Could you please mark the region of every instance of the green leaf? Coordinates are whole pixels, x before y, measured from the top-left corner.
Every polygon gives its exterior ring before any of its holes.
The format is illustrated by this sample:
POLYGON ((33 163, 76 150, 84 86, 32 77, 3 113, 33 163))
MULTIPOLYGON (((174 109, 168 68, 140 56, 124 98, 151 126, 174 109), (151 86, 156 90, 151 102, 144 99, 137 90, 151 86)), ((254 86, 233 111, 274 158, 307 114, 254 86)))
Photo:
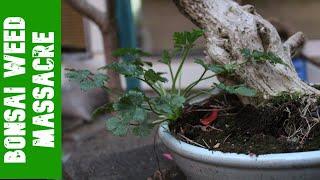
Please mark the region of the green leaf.
POLYGON ((148 122, 148 111, 142 106, 146 104, 145 100, 146 98, 143 92, 139 90, 130 90, 123 95, 123 96, 119 98, 119 101, 113 104, 113 109, 117 112, 117 116, 109 119, 107 122, 107 126, 108 130, 112 131, 113 134, 119 136, 123 136, 127 134, 128 130, 131 126, 135 126, 133 133, 140 135, 145 135, 149 132, 151 127, 148 122), (149 126, 149 130, 147 129, 149 126))
POLYGON ((152 62, 144 61, 144 65, 145 64, 151 67, 153 66, 153 63, 152 62))
POLYGON ((285 63, 284 63, 282 59, 273 53, 271 52, 263 52, 256 50, 250 51, 252 50, 246 49, 242 49, 241 52, 243 56, 247 59, 249 59, 253 61, 254 62, 269 62, 273 64, 281 64, 287 66, 289 66, 285 63))
POLYGON ((112 117, 107 120, 107 130, 111 131, 113 135, 118 136, 123 136, 127 135, 129 128, 129 124, 126 122, 122 121, 117 117, 112 117))
POLYGON ((183 107, 183 103, 184 104, 186 100, 183 96, 179 96, 179 95, 174 94, 172 95, 167 96, 171 99, 171 103, 170 104, 174 107, 183 107))
POLYGON ((71 81, 74 81, 80 84, 80 88, 84 91, 86 91, 93 88, 102 88, 108 79, 106 75, 100 73, 94 74, 92 73, 88 70, 70 70, 70 71, 66 73, 66 77, 71 81))
POLYGON ((126 120, 131 121, 135 121, 142 122, 146 120, 147 115, 147 111, 144 109, 140 107, 132 107, 132 108, 119 112, 122 113, 122 117, 126 120))
POLYGON ((153 65, 153 63, 151 62, 146 61, 142 61, 142 60, 138 58, 138 59, 131 60, 127 60, 128 63, 135 65, 138 67, 142 68, 145 64, 146 65, 150 67, 154 66, 153 65))
POLYGON ((253 89, 247 87, 243 85, 229 86, 226 85, 222 83, 218 84, 215 84, 217 88, 221 89, 225 91, 230 94, 237 94, 243 96, 252 97, 256 96, 256 91, 253 89))
POLYGON ((289 66, 287 64, 283 62, 281 58, 270 52, 268 53, 267 54, 268 58, 271 63, 274 64, 281 64, 287 66, 289 66))
POLYGON ((99 73, 95 74, 93 77, 93 81, 95 85, 95 87, 102 87, 106 84, 105 83, 107 80, 108 79, 106 75, 99 73))
POLYGON ((138 61, 121 61, 123 62, 119 62, 113 63, 102 68, 107 68, 119 73, 127 77, 131 77, 135 78, 140 76, 143 75, 143 68, 139 65, 138 61))
POLYGON ((241 50, 242 55, 246 58, 251 58, 251 53, 250 49, 245 48, 241 50))
POLYGON ((157 98, 152 98, 151 101, 152 105, 153 105, 155 110, 158 112, 162 113, 163 114, 172 114, 173 112, 167 98, 163 97, 155 97, 157 98))
POLYGON ((182 110, 184 106, 185 101, 186 101, 184 97, 176 94, 168 94, 165 96, 157 97, 150 99, 151 103, 156 111, 159 112, 165 116, 170 120, 175 120, 181 116, 182 110))
POLYGON ((88 70, 73 70, 71 71, 71 70, 66 73, 66 77, 70 80, 80 82, 87 78, 90 74, 91 72, 88 70))
POLYGON ((111 54, 115 57, 123 57, 127 56, 140 57, 146 57, 151 56, 151 54, 143 51, 139 49, 135 48, 121 48, 116 50, 111 54))
POLYGON ((122 115, 123 119, 129 121, 140 121, 140 122, 145 120, 147 116, 147 112, 148 113, 142 106, 143 105, 145 100, 145 96, 143 92, 141 91, 135 90, 131 90, 127 92, 119 99, 119 101, 113 105, 114 110, 118 111, 118 113, 122 115))
POLYGON ((113 104, 114 103, 106 103, 108 104, 104 104, 104 105, 99 107, 92 112, 92 117, 94 118, 98 115, 104 113, 110 113, 114 111, 113 104))
POLYGON ((236 94, 238 94, 242 96, 252 97, 256 96, 256 92, 255 90, 244 86, 239 86, 241 87, 237 87, 235 90, 236 94))
POLYGON ((225 91, 230 94, 236 94, 235 87, 233 86, 226 86, 225 84, 221 83, 219 84, 215 84, 217 88, 218 88, 225 91))
POLYGON ((187 46, 192 47, 194 44, 196 40, 198 40, 202 35, 203 37, 204 31, 202 30, 194 30, 190 32, 186 31, 182 32, 175 32, 173 36, 174 43, 174 47, 178 49, 181 49, 186 47, 187 46))
POLYGON ((164 50, 162 54, 162 57, 160 61, 161 62, 168 65, 171 63, 172 58, 169 52, 170 51, 164 50))
POLYGON ((188 41, 191 45, 192 44, 197 40, 204 35, 204 31, 199 29, 194 29, 193 31, 189 32, 186 33, 187 43, 188 41))
POLYGON ((145 95, 142 91, 133 89, 126 92, 119 100, 118 105, 119 107, 114 109, 119 110, 129 108, 131 107, 129 106, 142 106, 140 105, 144 102, 145 96, 145 95))
POLYGON ((234 73, 239 66, 239 65, 235 63, 231 63, 229 64, 225 64, 223 67, 225 71, 226 74, 230 74, 234 73))
POLYGON ((144 123, 140 124, 140 125, 135 127, 132 129, 132 133, 137 136, 144 137, 150 134, 151 130, 154 126, 150 124, 144 123))
POLYGON ((145 72, 144 77, 148 82, 150 82, 155 83, 159 81, 162 82, 167 82, 168 80, 160 75, 162 75, 162 73, 155 72, 154 70, 150 69, 149 70, 145 72))
POLYGON ((217 74, 227 74, 227 71, 224 67, 224 66, 212 64, 209 64, 208 66, 208 70, 209 70, 217 74))
POLYGON ((208 64, 205 63, 204 60, 200 59, 195 59, 194 63, 201 65, 204 69, 208 70, 208 64))
POLYGON ((114 111, 117 111, 117 116, 109 119, 107 122, 107 129, 111 131, 114 135, 121 136, 126 135, 130 127, 134 126, 132 132, 137 135, 142 136, 147 135, 150 131, 152 127, 148 122, 148 111, 142 107, 146 104, 145 101, 146 98, 143 92, 139 90, 131 90, 126 92, 123 96, 119 98, 119 101, 113 104, 114 111))
POLYGON ((232 64, 234 63, 230 64, 222 65, 211 64, 207 64, 203 61, 205 60, 200 59, 196 59, 194 62, 197 64, 200 64, 204 69, 209 70, 217 74, 230 75, 234 73, 238 66, 237 64, 232 64))

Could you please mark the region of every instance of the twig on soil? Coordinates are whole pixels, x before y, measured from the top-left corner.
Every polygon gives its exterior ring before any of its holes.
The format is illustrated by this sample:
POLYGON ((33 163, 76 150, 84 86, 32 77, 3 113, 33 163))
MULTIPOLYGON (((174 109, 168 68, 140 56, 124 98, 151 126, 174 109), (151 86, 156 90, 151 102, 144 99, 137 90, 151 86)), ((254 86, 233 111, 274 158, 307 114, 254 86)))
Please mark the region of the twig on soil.
POLYGON ((210 147, 204 139, 202 139, 202 140, 208 149, 210 149, 210 147))
POLYGON ((235 116, 239 113, 227 113, 223 114, 219 114, 219 117, 234 116, 235 116))
POLYGON ((224 144, 231 135, 230 133, 224 140, 223 142, 224 144))
POLYGON ((221 106, 213 105, 209 105, 210 108, 213 108, 223 110, 229 110, 234 108, 235 107, 225 106, 221 106))
POLYGON ((197 112, 212 112, 214 108, 215 109, 216 109, 220 111, 227 111, 235 108, 233 107, 227 107, 225 108, 221 106, 210 106, 212 105, 208 106, 213 109, 189 109, 185 110, 184 114, 185 113, 188 114, 186 113, 197 112))
POLYGON ((206 147, 190 139, 179 133, 178 134, 178 135, 189 143, 199 146, 199 147, 206 148, 206 147))
POLYGON ((213 126, 208 126, 210 129, 222 132, 223 130, 216 128, 213 126))
POLYGON ((291 118, 291 112, 289 108, 287 106, 285 110, 287 113, 288 111, 288 118, 291 118))
POLYGON ((204 131, 206 131, 206 128, 211 128, 209 129, 214 130, 222 132, 223 130, 216 128, 213 126, 208 126, 196 125, 191 127, 195 128, 199 128, 204 131))

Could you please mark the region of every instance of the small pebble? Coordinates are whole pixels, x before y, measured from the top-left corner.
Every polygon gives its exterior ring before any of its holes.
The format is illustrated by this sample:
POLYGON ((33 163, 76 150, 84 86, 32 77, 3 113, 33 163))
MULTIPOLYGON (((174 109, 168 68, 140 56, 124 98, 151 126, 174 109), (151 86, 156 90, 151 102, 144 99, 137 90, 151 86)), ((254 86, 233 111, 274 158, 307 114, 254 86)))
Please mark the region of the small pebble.
POLYGON ((218 148, 219 148, 221 144, 219 143, 217 143, 213 148, 217 149, 218 148))

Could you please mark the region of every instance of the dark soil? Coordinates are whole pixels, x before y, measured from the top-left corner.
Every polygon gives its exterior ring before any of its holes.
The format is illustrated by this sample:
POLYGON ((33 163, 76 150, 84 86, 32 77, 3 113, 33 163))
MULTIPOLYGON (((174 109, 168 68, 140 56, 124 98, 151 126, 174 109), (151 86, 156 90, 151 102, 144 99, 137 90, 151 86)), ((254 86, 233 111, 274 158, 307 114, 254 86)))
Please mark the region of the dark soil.
POLYGON ((223 94, 213 97, 201 103, 186 107, 182 117, 169 125, 171 131, 175 134, 177 138, 188 143, 217 151, 241 153, 256 155, 262 154, 296 152, 318 150, 320 149, 320 133, 319 112, 320 114, 319 102, 316 102, 308 107, 305 116, 301 116, 301 112, 308 104, 303 98, 283 95, 282 97, 278 97, 262 106, 256 107, 249 105, 242 105, 236 96, 223 94), (205 126, 201 124, 200 119, 207 117, 212 113, 213 109, 219 109, 218 118, 209 126, 205 126), (314 127, 309 131, 299 130, 299 127, 310 127, 306 120, 313 123, 314 127))

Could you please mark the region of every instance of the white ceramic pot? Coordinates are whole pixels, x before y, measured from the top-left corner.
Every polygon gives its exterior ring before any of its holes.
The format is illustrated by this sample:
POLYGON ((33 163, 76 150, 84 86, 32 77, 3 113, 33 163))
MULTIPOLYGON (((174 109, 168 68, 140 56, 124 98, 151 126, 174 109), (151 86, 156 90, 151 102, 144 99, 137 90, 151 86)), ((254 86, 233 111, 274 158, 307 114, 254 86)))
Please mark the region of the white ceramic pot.
POLYGON ((194 146, 178 140, 170 134, 167 123, 163 123, 159 129, 159 134, 160 138, 165 145, 171 152, 176 163, 189 179, 196 180, 275 180, 320 180, 320 150, 316 151, 293 153, 270 154, 255 156, 251 156, 243 154, 229 153, 225 153, 218 151, 211 151, 200 147, 194 146))

